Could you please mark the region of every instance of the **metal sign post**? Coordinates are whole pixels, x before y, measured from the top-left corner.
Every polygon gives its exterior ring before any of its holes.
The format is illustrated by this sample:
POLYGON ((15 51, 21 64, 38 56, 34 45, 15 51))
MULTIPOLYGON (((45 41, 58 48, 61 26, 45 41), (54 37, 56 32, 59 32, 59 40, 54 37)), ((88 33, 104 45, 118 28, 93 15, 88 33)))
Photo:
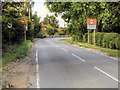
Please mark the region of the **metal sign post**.
POLYGON ((24 23, 24 40, 26 43, 26 32, 28 29, 28 20, 21 20, 19 21, 24 23))
POLYGON ((12 23, 11 22, 7 24, 7 26, 9 29, 9 44, 11 48, 11 33, 12 23))
POLYGON ((95 44, 95 34, 96 30, 95 32, 97 20, 93 18, 89 18, 87 19, 87 23, 88 35, 88 44, 90 42, 89 39, 89 34, 90 30, 89 32, 90 29, 94 29, 94 46, 95 44))

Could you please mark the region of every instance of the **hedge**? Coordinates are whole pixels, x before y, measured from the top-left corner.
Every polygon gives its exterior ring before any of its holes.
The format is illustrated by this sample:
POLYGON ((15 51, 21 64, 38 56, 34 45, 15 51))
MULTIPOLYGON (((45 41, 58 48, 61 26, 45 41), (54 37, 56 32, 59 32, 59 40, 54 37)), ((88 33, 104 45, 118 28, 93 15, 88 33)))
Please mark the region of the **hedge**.
MULTIPOLYGON (((120 34, 116 33, 105 33, 101 32, 103 33, 99 32, 96 32, 96 37, 95 35, 96 40, 95 41, 97 46, 100 46, 105 48, 116 49, 120 49, 120 34)), ((93 44, 94 42, 94 34, 92 33, 90 33, 90 39, 89 37, 90 41, 90 44, 93 44)), ((88 39, 88 34, 86 33, 83 37, 83 42, 86 43, 87 43, 88 39)))
POLYGON ((81 34, 77 34, 79 35, 72 35, 72 40, 77 42, 81 41, 79 42, 82 42, 83 38, 81 34))

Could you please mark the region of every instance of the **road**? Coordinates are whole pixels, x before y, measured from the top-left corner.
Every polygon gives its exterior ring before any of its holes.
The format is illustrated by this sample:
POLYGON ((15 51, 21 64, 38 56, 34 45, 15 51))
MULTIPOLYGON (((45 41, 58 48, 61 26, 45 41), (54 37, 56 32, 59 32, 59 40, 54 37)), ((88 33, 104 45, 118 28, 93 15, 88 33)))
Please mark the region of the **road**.
POLYGON ((97 53, 94 52, 84 48, 75 46, 68 44, 63 43, 58 40, 61 38, 47 38, 43 39, 40 39, 36 41, 36 56, 37 68, 36 66, 37 72, 37 86, 41 88, 118 88, 118 60, 115 59, 107 56, 103 54, 97 53))

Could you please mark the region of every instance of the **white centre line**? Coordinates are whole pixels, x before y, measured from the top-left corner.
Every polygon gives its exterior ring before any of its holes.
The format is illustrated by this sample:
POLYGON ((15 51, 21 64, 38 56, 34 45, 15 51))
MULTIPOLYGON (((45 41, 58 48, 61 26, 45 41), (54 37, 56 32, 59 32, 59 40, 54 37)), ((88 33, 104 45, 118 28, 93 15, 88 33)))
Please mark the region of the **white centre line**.
POLYGON ((68 50, 64 49, 65 48, 61 48, 65 51, 68 52, 68 50))
POLYGON ((118 58, 110 57, 108 58, 111 58, 118 61, 118 58))
POLYGON ((37 88, 40 88, 40 82, 39 73, 39 69, 38 58, 38 54, 37 43, 36 46, 36 68, 37 80, 37 88))
POLYGON ((71 54, 74 56, 84 62, 86 61, 76 55, 75 54, 71 54))
POLYGON ((117 82, 120 83, 120 81, 107 73, 97 67, 94 67, 94 68, 104 74, 112 79, 117 82))
MULTIPOLYGON (((111 57, 106 55, 105 54, 94 51, 90 51, 92 50, 86 48, 73 45, 73 46, 77 47, 81 49, 82 48, 85 50, 98 54, 112 59, 118 61, 118 58, 111 57)), ((91 55, 90 53, 89 55, 91 55)), ((92 54, 92 56, 93 56, 93 55, 92 54)))
POLYGON ((57 45, 55 45, 58 47, 61 47, 57 45))

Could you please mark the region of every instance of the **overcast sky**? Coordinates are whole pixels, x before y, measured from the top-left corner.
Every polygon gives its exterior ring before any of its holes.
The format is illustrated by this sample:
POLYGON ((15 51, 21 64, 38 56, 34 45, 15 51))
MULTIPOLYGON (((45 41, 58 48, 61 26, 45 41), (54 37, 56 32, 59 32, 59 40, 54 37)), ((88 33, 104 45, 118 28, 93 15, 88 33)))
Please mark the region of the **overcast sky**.
MULTIPOLYGON (((35 13, 36 10, 38 17, 41 17, 41 21, 42 20, 46 17, 47 13, 49 15, 55 15, 52 13, 50 13, 46 6, 44 4, 45 0, 38 0, 40 1, 36 0, 33 0, 33 2, 35 2, 33 9, 33 13, 35 13)), ((60 27, 64 27, 64 23, 63 18, 62 20, 60 16, 56 18, 60 21, 59 22, 60 27)))

